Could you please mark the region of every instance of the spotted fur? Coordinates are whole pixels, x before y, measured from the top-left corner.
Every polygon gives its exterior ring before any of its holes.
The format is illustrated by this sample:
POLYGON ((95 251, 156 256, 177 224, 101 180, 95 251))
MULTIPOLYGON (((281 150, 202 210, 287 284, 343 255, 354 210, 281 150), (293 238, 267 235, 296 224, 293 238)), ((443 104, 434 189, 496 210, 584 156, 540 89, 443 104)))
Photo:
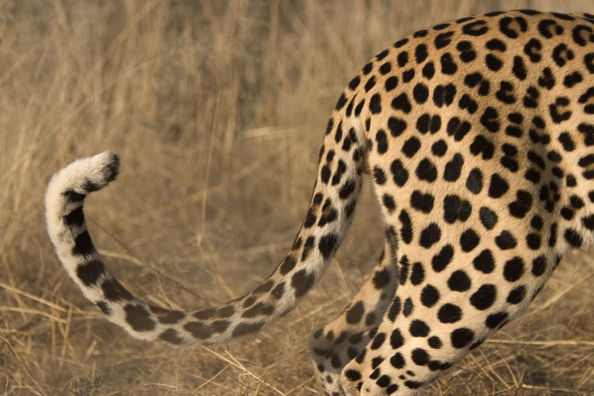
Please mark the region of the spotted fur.
POLYGON ((159 339, 172 345, 218 343, 258 330, 290 310, 319 278, 349 229, 360 189, 364 167, 370 171, 385 223, 385 248, 369 280, 338 319, 316 332, 309 341, 319 386, 327 395, 409 395, 441 374, 504 325, 524 311, 568 251, 592 244, 594 225, 594 15, 559 15, 525 10, 464 18, 417 32, 375 56, 345 88, 328 123, 311 204, 290 252, 267 280, 245 296, 216 308, 185 312, 157 308, 133 297, 108 271, 91 242, 81 209, 86 195, 105 186, 118 175, 118 158, 109 152, 75 162, 55 175, 46 194, 48 231, 64 267, 86 295, 111 320, 139 339, 159 339))

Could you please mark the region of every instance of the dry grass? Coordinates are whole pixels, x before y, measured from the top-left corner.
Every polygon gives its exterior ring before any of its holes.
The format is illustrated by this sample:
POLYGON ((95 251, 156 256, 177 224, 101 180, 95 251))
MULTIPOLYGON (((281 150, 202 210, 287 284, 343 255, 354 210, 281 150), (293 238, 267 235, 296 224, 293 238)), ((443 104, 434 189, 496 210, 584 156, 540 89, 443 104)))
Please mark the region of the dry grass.
MULTIPOLYGON (((179 350, 136 341, 102 319, 98 311, 84 299, 57 262, 45 232, 42 199, 49 175, 74 159, 111 148, 123 157, 122 175, 114 185, 90 198, 86 209, 91 232, 114 273, 138 296, 161 306, 195 309, 239 296, 265 278, 287 250, 303 216, 313 182, 317 154, 327 116, 343 86, 369 58, 400 37, 443 20, 491 10, 526 7, 562 11, 594 11, 592 1, 454 1, 406 0, 396 1, 160 1, 0 1, 0 392, 12 395, 162 395, 308 395, 315 392, 306 343, 310 333, 336 316, 364 281, 382 245, 378 214, 367 190, 361 203, 353 231, 323 280, 297 310, 263 332, 220 347, 179 350)), ((564 262, 528 314, 509 326, 425 391, 426 395, 594 395, 594 262, 582 253, 564 262)))

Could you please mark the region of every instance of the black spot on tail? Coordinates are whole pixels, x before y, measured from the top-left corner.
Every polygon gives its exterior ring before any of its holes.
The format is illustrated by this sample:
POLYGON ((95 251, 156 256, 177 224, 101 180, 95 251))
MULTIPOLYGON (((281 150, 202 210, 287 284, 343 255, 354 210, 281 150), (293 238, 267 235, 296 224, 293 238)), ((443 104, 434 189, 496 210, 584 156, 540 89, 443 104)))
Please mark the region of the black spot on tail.
POLYGON ((211 336, 211 332, 203 322, 187 322, 183 327, 195 337, 200 339, 205 340, 211 336))
POLYGON ((340 241, 338 236, 334 234, 327 234, 320 238, 319 249, 325 259, 328 259, 334 252, 338 246, 340 241))
POLYGON ((316 279, 314 274, 310 273, 303 269, 294 274, 292 277, 291 284, 295 289, 295 296, 300 297, 307 293, 314 283, 316 279))
POLYGON ((129 301, 133 299, 132 294, 128 291, 115 279, 108 279, 103 282, 101 287, 104 294, 107 299, 114 302, 122 300, 127 300, 129 301))
POLYGON ((136 331, 140 332, 147 331, 151 331, 155 329, 156 323, 152 319, 150 313, 144 306, 132 304, 127 304, 124 309, 126 316, 126 322, 136 331))
POLYGON ((68 190, 63 193, 63 195, 68 201, 73 202, 79 202, 85 199, 86 195, 78 193, 72 190, 68 190))
POLYGON ((71 211, 68 215, 64 216, 64 221, 67 226, 82 226, 84 223, 84 217, 83 210, 82 206, 71 211))
POLYGON ((149 310, 157 316, 159 323, 164 324, 175 324, 185 318, 185 313, 181 311, 171 310, 149 305, 149 310))
POLYGON ((177 331, 173 328, 169 328, 160 334, 159 337, 162 340, 175 345, 179 345, 183 344, 183 339, 179 336, 177 331))
POLYGON ((108 316, 111 314, 111 310, 105 301, 98 301, 97 303, 96 301, 96 306, 102 311, 104 315, 108 316))
POLYGON ((258 322, 256 323, 241 323, 233 329, 232 337, 236 337, 247 334, 259 331, 264 326, 265 322, 258 322))
POLYGON ((89 255, 94 251, 94 247, 89 234, 87 230, 78 235, 75 240, 75 245, 72 250, 72 255, 89 255))
POLYGON ((92 286, 96 284, 98 280, 104 272, 104 265, 101 261, 97 260, 93 260, 83 264, 78 265, 77 270, 76 268, 78 278, 87 286, 92 286))

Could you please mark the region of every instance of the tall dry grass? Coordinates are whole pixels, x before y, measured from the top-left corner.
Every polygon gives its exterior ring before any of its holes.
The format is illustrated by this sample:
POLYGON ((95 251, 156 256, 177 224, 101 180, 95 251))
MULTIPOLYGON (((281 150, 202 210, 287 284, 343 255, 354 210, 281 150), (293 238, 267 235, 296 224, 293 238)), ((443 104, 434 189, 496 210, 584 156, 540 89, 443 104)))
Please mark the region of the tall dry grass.
MULTIPOLYGON (((45 232, 42 199, 50 175, 74 159, 111 149, 123 157, 121 177, 111 187, 89 198, 86 210, 93 238, 115 274, 138 296, 160 306, 194 309, 238 297, 265 278, 287 251, 304 213, 313 184, 317 154, 327 117, 341 89, 367 60, 400 37, 444 20, 497 9, 528 7, 565 12, 594 10, 592 1, 363 1, 274 1, 140 1, 34 1, 0 0, 0 391, 7 395, 99 395, 122 394, 155 395, 308 395, 315 392, 306 344, 310 333, 340 313, 372 268, 381 245, 381 223, 373 201, 366 190, 351 234, 321 284, 313 290, 298 309, 261 333, 218 347, 181 350, 135 341, 107 322, 81 294, 60 267, 45 232)), ((577 254, 561 266, 528 315, 505 328, 424 393, 435 395, 585 395, 594 393, 594 263, 584 254, 577 254)))

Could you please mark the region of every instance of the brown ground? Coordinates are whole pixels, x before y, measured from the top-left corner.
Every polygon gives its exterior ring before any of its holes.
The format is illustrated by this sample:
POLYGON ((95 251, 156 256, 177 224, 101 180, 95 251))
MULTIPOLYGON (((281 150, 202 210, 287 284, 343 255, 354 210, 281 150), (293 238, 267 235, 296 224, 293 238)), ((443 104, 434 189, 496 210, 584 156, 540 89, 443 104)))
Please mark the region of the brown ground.
MULTIPOLYGON (((266 277, 285 254, 304 215, 313 183, 318 151, 327 118, 344 85, 368 59, 403 36, 442 21, 491 10, 529 7, 563 12, 594 11, 593 1, 466 1, 462 0, 338 1, 305 0, 253 1, 38 1, 0 0, 0 391, 7 395, 310 395, 315 391, 307 347, 307 336, 339 314, 369 274, 382 245, 380 220, 367 186, 352 232, 322 281, 295 311, 261 333, 219 347, 180 350, 133 340, 121 330, 106 322, 62 270, 45 233, 42 198, 49 176, 74 159, 110 149, 122 155, 122 173, 116 184, 88 199, 87 213, 93 238, 114 273, 136 295, 154 304, 192 310, 242 295, 266 277)), ((594 395, 594 260, 579 252, 563 263, 527 315, 507 327, 423 393, 430 395, 594 395)))

